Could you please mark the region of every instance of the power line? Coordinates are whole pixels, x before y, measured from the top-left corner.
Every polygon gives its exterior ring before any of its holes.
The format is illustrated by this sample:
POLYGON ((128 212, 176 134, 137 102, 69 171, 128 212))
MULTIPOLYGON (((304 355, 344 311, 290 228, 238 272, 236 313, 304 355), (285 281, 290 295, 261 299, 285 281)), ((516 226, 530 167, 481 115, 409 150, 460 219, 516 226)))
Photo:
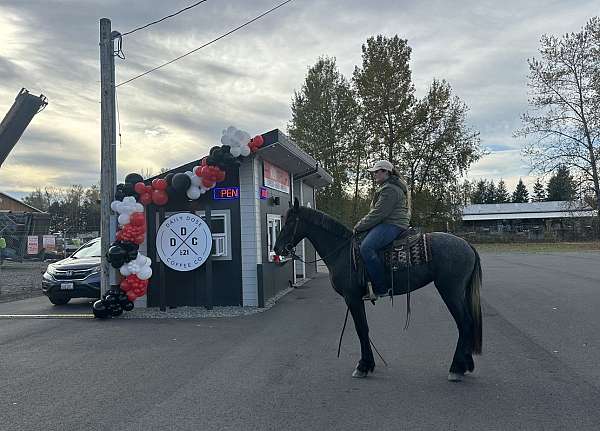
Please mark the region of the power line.
POLYGON ((175 16, 198 5, 207 1, 208 0, 201 0, 185 8, 180 10, 177 12, 170 15, 164 17, 156 21, 151 22, 143 26, 139 27, 127 32, 123 33, 122 36, 125 36, 133 33, 139 30, 141 30, 163 21, 167 19, 175 16))
POLYGON ((285 1, 247 22, 210 41, 201 46, 178 57, 172 60, 158 66, 116 85, 117 88, 133 81, 150 73, 177 61, 219 40, 250 24, 281 7, 293 0, 287 0, 285 1))

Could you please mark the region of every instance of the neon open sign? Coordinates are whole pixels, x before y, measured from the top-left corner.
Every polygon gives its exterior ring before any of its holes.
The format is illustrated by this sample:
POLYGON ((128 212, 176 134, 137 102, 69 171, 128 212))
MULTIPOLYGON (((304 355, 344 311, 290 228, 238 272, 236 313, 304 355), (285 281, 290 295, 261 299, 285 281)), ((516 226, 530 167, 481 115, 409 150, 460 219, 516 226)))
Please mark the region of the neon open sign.
POLYGON ((239 199, 239 187, 225 187, 221 188, 213 188, 213 200, 234 200, 239 199))

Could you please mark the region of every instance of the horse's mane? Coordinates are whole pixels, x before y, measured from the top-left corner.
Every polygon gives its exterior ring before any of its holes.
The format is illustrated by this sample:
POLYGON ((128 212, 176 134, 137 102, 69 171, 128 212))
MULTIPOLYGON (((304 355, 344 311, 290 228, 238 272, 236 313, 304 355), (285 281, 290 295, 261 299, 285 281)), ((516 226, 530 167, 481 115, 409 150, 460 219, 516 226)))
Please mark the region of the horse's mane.
POLYGON ((322 211, 306 207, 299 207, 298 210, 300 217, 304 220, 312 224, 320 226, 332 234, 345 238, 349 238, 352 236, 352 232, 340 222, 322 211))

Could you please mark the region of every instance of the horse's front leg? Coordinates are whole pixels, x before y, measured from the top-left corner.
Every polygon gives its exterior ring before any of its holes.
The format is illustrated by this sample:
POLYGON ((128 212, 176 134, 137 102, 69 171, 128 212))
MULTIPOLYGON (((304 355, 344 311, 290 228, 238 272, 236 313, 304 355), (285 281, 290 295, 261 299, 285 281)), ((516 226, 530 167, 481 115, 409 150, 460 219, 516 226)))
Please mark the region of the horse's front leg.
POLYGON ((354 322, 356 331, 361 345, 361 358, 351 376, 357 378, 362 378, 367 376, 369 372, 373 372, 375 365, 373 354, 370 343, 369 336, 369 331, 364 303, 360 295, 356 298, 346 298, 346 302, 348 306, 354 322))

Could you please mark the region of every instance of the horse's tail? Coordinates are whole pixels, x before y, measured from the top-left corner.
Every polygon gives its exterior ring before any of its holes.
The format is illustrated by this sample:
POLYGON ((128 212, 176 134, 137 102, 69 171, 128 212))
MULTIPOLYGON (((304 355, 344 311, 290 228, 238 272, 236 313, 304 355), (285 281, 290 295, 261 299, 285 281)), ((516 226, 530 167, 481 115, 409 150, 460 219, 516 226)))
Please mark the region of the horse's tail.
POLYGON ((480 290, 482 283, 482 272, 480 260, 480 257, 476 249, 471 245, 476 258, 474 267, 472 271, 471 279, 467 287, 466 294, 466 299, 469 306, 473 324, 472 337, 473 335, 472 344, 473 354, 482 354, 482 318, 480 298, 480 290))

